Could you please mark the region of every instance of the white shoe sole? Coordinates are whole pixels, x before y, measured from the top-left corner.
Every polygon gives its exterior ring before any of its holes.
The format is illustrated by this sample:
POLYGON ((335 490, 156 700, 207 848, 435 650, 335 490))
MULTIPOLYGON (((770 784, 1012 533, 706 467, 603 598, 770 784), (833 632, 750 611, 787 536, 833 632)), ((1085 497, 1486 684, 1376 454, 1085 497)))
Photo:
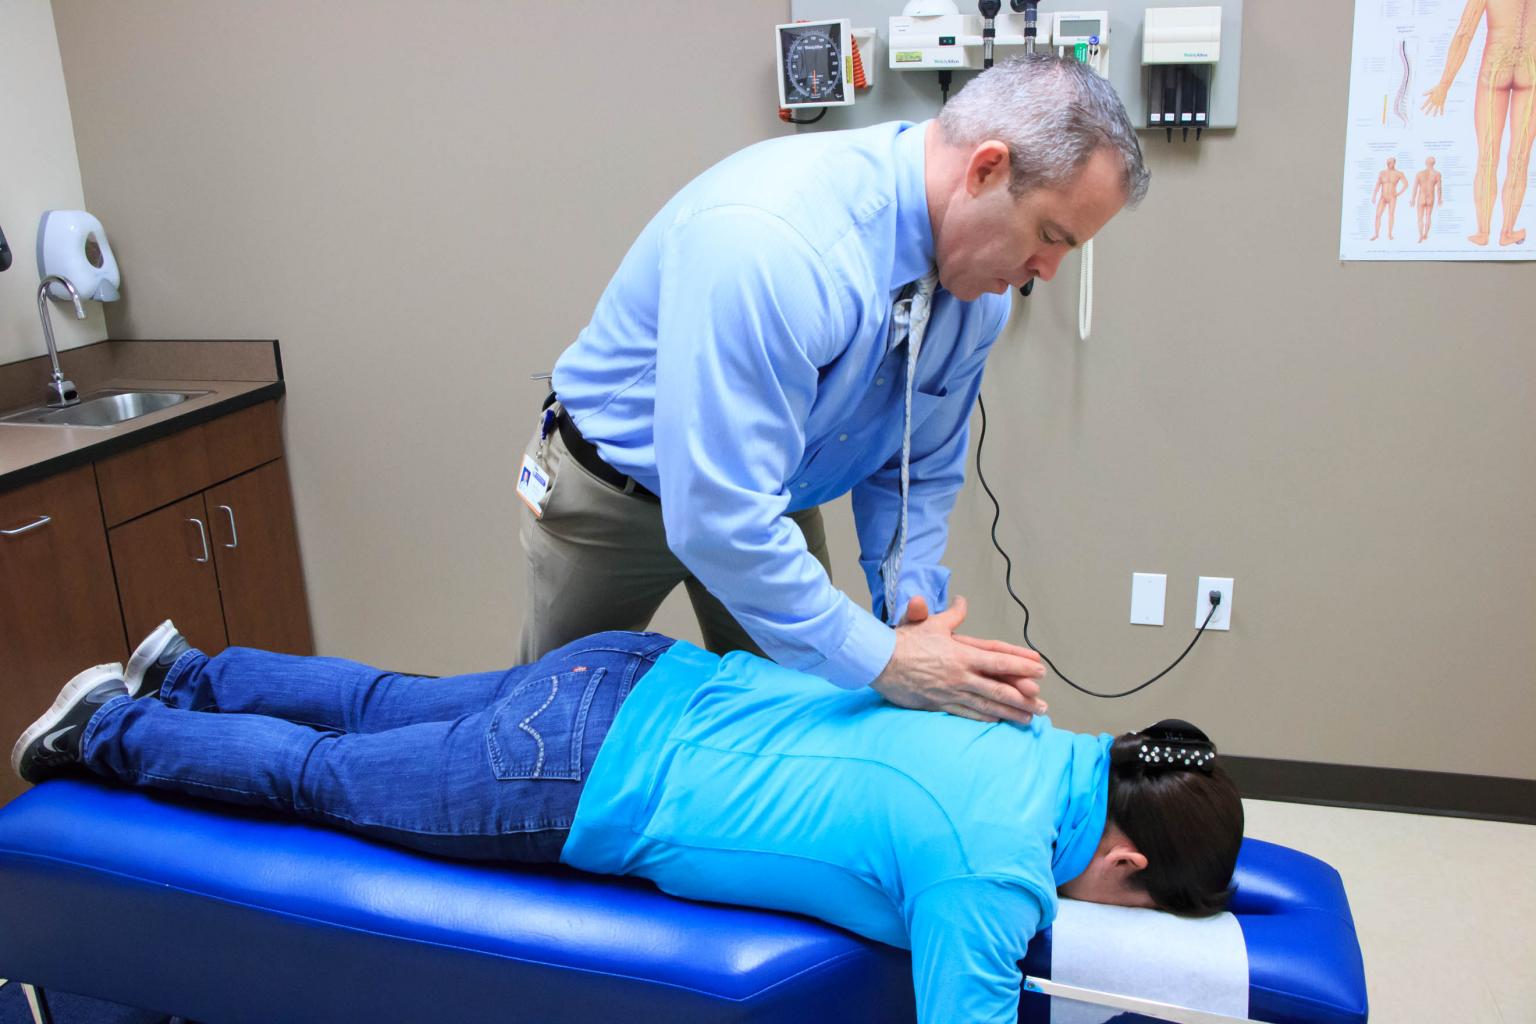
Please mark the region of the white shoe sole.
POLYGON ((167 619, 163 622, 135 649, 128 662, 124 678, 130 697, 137 698, 143 685, 144 675, 156 662, 167 645, 179 634, 171 620, 167 619))
POLYGON ((20 776, 20 766, 23 754, 31 744, 53 729, 76 704, 81 699, 102 683, 121 678, 123 671, 122 663, 110 663, 92 667, 79 673, 65 685, 49 709, 26 730, 22 734, 13 747, 11 758, 11 766, 15 775, 20 776))

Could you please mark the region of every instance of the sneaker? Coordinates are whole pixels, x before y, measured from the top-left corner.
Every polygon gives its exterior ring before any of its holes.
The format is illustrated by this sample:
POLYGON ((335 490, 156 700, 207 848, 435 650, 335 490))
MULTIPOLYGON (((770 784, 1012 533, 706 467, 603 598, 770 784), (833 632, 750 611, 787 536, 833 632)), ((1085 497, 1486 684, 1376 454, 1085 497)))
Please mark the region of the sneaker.
POLYGON ((157 696, 168 672, 177 659, 191 648, 189 643, 170 620, 166 620, 151 633, 135 650, 128 661, 124 682, 130 697, 157 696))
POLYGON ((22 734, 13 748, 11 762, 14 771, 25 781, 34 784, 62 773, 80 762, 82 737, 87 724, 100 707, 115 697, 128 695, 123 680, 123 666, 119 663, 94 666, 78 674, 65 685, 49 710, 22 734))

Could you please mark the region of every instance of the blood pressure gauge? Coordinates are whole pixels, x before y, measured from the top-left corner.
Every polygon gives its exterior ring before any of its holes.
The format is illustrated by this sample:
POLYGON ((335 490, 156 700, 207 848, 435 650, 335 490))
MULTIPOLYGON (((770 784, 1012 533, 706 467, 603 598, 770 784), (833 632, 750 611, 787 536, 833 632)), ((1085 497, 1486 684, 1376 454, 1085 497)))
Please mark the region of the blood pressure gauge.
POLYGON ((778 25, 779 106, 788 109, 849 105, 853 103, 851 23, 848 19, 831 20, 778 25))

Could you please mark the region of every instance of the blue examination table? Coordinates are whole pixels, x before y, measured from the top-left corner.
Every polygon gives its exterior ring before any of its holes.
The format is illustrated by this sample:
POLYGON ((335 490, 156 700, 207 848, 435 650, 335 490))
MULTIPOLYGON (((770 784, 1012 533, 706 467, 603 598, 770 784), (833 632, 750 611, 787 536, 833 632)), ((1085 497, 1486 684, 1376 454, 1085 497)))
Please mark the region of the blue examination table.
MULTIPOLYGON (((393 848, 327 828, 73 778, 43 783, 0 811, 0 977, 218 1024, 387 1024, 391 1022, 719 1022, 911 1021, 913 1007, 907 954, 806 918, 673 899, 642 882, 588 876, 562 869, 450 862, 393 848)), ((1362 1022, 1367 1016, 1362 960, 1339 874, 1318 859, 1275 845, 1249 839, 1239 860, 1233 909, 1248 951, 1250 1017, 1269 1022, 1362 1022)), ((1032 945, 1025 971, 1050 978, 1050 933, 1032 945)), ((1047 998, 1026 992, 1020 1019, 1048 1021, 1047 998)))

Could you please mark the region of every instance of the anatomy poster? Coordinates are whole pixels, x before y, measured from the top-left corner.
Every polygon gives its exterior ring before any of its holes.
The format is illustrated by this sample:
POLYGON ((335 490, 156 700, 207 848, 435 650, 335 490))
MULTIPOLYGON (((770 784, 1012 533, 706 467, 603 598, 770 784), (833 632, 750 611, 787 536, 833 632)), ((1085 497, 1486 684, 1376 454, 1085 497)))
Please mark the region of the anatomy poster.
POLYGON ((1536 119, 1536 0, 1356 0, 1339 255, 1346 260, 1531 260, 1536 240, 1527 241, 1527 230, 1536 219, 1536 188, 1531 188, 1531 155, 1536 119))

